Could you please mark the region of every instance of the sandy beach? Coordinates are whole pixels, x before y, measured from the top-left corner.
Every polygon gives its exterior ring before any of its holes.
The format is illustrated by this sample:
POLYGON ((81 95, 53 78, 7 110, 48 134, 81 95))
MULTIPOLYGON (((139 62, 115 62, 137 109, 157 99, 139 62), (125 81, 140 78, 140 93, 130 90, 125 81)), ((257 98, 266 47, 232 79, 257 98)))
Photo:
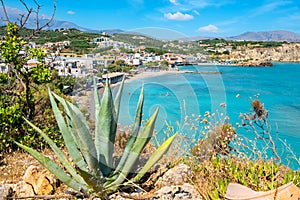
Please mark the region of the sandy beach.
MULTIPOLYGON (((143 79, 144 78, 156 76, 161 76, 167 74, 184 74, 188 73, 197 74, 221 74, 221 72, 215 71, 209 72, 202 71, 204 72, 198 72, 183 70, 179 71, 173 70, 171 71, 167 71, 149 72, 142 72, 133 76, 127 77, 126 81, 124 82, 129 82, 133 80, 143 79)), ((112 86, 120 84, 120 82, 113 85, 112 86)))
POLYGON ((127 79, 126 78, 126 82, 133 81, 131 80, 136 80, 149 77, 154 76, 159 76, 167 74, 172 74, 187 73, 184 71, 160 71, 156 72, 142 72, 131 77, 127 79))

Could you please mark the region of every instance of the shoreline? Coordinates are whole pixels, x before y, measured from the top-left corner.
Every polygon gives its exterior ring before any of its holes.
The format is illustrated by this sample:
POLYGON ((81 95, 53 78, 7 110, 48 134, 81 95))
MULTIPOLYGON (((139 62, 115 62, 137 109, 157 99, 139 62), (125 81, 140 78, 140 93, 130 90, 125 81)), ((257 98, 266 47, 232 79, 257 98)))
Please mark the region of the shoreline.
MULTIPOLYGON (((127 76, 126 80, 125 78, 125 84, 127 81, 127 83, 132 81, 150 77, 153 76, 160 76, 168 74, 181 74, 192 73, 192 71, 182 70, 171 70, 169 71, 163 71, 145 72, 141 72, 135 75, 131 76, 127 76)), ((269 66, 252 66, 232 64, 224 64, 206 63, 201 63, 201 64, 197 66, 206 66, 225 67, 239 67, 243 68, 248 67, 253 68, 260 67, 264 68, 265 67, 271 67, 269 66)), ((223 74, 220 72, 215 71, 217 72, 200 72, 195 74, 223 74)), ((113 88, 119 85, 122 82, 117 82, 119 83, 111 84, 111 88, 113 88)), ((282 64, 291 63, 300 63, 300 62, 273 62, 276 63, 284 63, 282 64)))
POLYGON ((161 76, 167 74, 175 74, 184 73, 187 71, 177 71, 173 70, 175 71, 165 71, 149 72, 142 72, 133 76, 128 79, 125 80, 125 82, 130 82, 132 81, 141 79, 153 76, 161 76))
MULTIPOLYGON (((168 74, 176 74, 174 75, 183 74, 218 74, 222 74, 222 72, 215 71, 211 72, 198 72, 183 70, 179 71, 175 70, 170 70, 172 71, 165 71, 147 72, 142 72, 133 76, 127 76, 125 80, 125 83, 129 83, 133 81, 142 79, 154 76, 156 77, 168 74)), ((121 81, 110 85, 111 89, 113 89, 121 84, 121 81)), ((102 91, 103 89, 104 88, 100 88, 99 91, 102 91)))

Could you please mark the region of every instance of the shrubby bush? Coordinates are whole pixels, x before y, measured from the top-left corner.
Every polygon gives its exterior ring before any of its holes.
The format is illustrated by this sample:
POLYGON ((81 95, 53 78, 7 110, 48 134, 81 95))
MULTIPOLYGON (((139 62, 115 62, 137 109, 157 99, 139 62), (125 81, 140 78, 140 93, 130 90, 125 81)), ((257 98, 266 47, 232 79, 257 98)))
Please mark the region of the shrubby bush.
POLYGON ((50 111, 50 102, 48 96, 47 88, 49 87, 60 95, 63 91, 61 86, 60 91, 56 85, 58 79, 55 78, 44 61, 46 54, 42 48, 30 48, 25 41, 19 34, 19 26, 8 22, 6 36, 0 44, 0 48, 2 57, 8 67, 8 71, 6 74, 2 73, 0 75, 0 152, 9 152, 16 149, 18 147, 13 143, 16 141, 39 149, 44 147, 45 143, 41 136, 36 134, 24 121, 24 117, 40 125, 41 129, 51 136, 51 138, 58 142, 58 145, 61 145, 61 137, 58 133, 58 129, 53 115, 50 111), (29 59, 36 59, 38 62, 37 66, 33 68, 26 67, 27 63, 29 59))
MULTIPOLYGON (((268 112, 262 103, 257 98, 251 101, 251 112, 240 114, 241 122, 235 127, 228 122, 228 118, 225 117, 225 122, 215 117, 217 115, 206 112, 204 116, 190 117, 186 117, 184 131, 188 128, 196 133, 200 133, 200 135, 192 146, 188 145, 191 154, 186 156, 181 156, 173 165, 180 163, 184 163, 190 166, 193 171, 193 176, 190 180, 192 184, 196 186, 201 195, 206 199, 224 199, 227 187, 230 182, 239 183, 257 191, 265 191, 275 189, 287 183, 292 182, 299 187, 300 185, 300 172, 292 169, 290 167, 283 164, 283 160, 278 153, 276 144, 272 137, 271 130, 268 120, 268 112), (238 133, 244 129, 248 130, 254 138, 248 138, 238 133)), ((286 153, 292 155, 286 163, 293 161, 300 166, 300 161, 286 144, 282 145, 286 147, 286 153)), ((188 141, 193 141, 192 137, 184 140, 188 141)))

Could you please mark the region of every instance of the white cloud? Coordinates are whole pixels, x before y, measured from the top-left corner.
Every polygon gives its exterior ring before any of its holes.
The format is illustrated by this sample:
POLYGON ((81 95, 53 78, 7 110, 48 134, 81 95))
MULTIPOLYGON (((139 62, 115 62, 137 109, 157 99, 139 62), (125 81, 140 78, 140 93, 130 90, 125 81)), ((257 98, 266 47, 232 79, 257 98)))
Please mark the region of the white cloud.
POLYGON ((71 11, 67 11, 67 14, 72 15, 76 14, 74 13, 76 12, 69 10, 71 11))
POLYGON ((170 20, 182 21, 186 21, 194 19, 194 17, 193 16, 188 14, 184 14, 180 12, 177 12, 173 14, 171 13, 164 14, 165 18, 166 18, 170 20))
POLYGON ((219 28, 214 25, 210 24, 209 25, 201 27, 197 30, 200 32, 207 32, 214 33, 218 32, 219 28))
POLYGON ((169 0, 170 2, 171 3, 175 5, 179 5, 178 4, 177 0, 169 0))

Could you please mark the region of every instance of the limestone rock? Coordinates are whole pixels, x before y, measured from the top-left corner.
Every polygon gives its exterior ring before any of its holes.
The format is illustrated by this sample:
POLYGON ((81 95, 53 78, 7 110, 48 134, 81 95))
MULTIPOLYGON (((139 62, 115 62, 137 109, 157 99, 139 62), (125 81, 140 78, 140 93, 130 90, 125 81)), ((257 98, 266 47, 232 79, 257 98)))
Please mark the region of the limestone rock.
POLYGON ((188 183, 184 183, 183 185, 179 186, 165 186, 160 189, 154 193, 158 196, 152 199, 167 200, 201 200, 202 198, 198 191, 192 185, 188 183))
POLYGON ((155 184, 156 188, 160 188, 165 186, 176 185, 184 185, 182 184, 187 183, 190 178, 192 178, 192 172, 189 166, 188 166, 184 164, 180 164, 169 170, 161 177, 158 180, 155 184))
POLYGON ((34 196, 35 194, 33 189, 32 186, 23 181, 18 182, 20 183, 15 184, 13 190, 15 191, 15 195, 18 197, 23 197, 34 196))
POLYGON ((44 173, 39 171, 38 167, 34 166, 29 166, 25 172, 23 179, 24 181, 32 186, 36 195, 50 195, 54 190, 54 188, 51 183, 47 177, 44 173))
POLYGON ((13 190, 11 186, 7 184, 1 184, 0 187, 0 199, 6 199, 8 197, 12 197, 13 193, 13 190))

